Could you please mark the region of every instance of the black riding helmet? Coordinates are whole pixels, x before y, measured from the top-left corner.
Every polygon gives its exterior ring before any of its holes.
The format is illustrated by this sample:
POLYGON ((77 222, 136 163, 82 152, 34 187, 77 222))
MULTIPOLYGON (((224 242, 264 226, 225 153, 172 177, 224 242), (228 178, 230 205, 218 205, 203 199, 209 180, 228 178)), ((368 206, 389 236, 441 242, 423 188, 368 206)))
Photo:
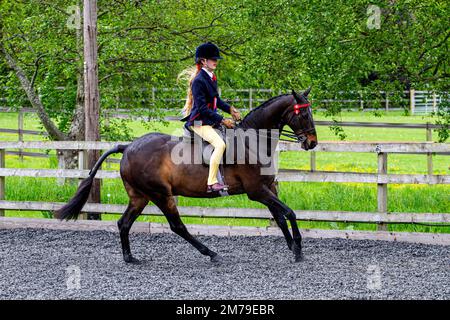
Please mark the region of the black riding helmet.
POLYGON ((195 61, 197 64, 200 59, 200 58, 213 59, 223 59, 220 55, 219 48, 214 44, 210 42, 207 42, 197 47, 195 55, 195 61))

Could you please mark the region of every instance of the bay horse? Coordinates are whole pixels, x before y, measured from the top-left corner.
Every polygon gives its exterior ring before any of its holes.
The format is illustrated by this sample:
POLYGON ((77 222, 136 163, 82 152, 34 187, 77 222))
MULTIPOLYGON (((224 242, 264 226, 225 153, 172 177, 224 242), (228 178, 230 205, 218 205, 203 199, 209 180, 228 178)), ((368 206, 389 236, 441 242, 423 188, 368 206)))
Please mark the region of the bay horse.
MULTIPOLYGON (((126 145, 118 145, 104 153, 90 171, 89 176, 81 182, 75 194, 67 204, 54 212, 54 216, 62 220, 76 219, 87 200, 95 175, 103 161, 110 155, 116 153, 123 153, 120 165, 120 174, 130 201, 118 224, 124 261, 128 263, 140 263, 132 256, 129 240, 129 232, 133 223, 150 201, 154 203, 166 217, 172 231, 186 240, 202 254, 210 257, 212 262, 222 262, 221 256, 207 247, 190 234, 180 217, 174 196, 179 195, 187 197, 209 198, 221 196, 217 192, 206 193, 208 167, 201 164, 175 164, 171 158, 171 150, 180 143, 184 143, 183 147, 190 148, 190 144, 181 138, 159 133, 149 133, 126 145)), ((223 165, 224 179, 229 186, 228 195, 234 195, 246 193, 249 199, 266 205, 282 232, 289 248, 293 253, 295 262, 302 261, 302 238, 297 224, 295 212, 277 197, 275 175, 261 175, 261 164, 244 164, 223 165), (291 223, 292 235, 289 230, 286 218, 291 223)), ((317 144, 317 137, 309 101, 307 98, 310 88, 301 94, 294 92, 274 97, 251 111, 240 123, 237 127, 245 131, 251 129, 259 133, 262 129, 277 130, 278 136, 283 135, 285 124, 293 130, 288 136, 299 139, 304 150, 313 149, 317 144)))

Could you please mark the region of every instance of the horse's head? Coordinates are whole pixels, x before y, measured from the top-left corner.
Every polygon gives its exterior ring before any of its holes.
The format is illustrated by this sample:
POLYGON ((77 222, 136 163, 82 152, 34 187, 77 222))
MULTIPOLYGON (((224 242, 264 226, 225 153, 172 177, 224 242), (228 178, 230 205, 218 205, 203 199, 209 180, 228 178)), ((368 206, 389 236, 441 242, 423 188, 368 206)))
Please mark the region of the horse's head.
POLYGON ((316 131, 311 109, 310 103, 307 98, 311 88, 308 88, 304 93, 299 94, 292 90, 292 94, 294 98, 294 103, 289 105, 282 115, 282 123, 288 125, 301 142, 302 148, 306 150, 312 149, 318 144, 316 131))
POLYGON ((246 115, 239 125, 244 130, 252 128, 255 129, 278 129, 280 134, 291 138, 295 138, 301 142, 302 148, 306 150, 313 149, 317 144, 317 137, 310 104, 307 98, 310 88, 301 94, 297 94, 293 89, 291 94, 285 94, 269 99, 246 115), (294 132, 285 133, 282 128, 287 124, 294 132))

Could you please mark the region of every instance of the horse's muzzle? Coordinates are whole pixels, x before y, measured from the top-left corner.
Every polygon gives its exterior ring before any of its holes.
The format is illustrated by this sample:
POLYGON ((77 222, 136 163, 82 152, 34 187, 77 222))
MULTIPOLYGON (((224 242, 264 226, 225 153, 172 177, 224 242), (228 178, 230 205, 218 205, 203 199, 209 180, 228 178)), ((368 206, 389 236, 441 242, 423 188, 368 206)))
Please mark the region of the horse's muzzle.
POLYGON ((318 142, 317 140, 317 136, 312 134, 306 134, 307 138, 302 143, 302 148, 305 150, 309 150, 313 149, 317 146, 318 142))

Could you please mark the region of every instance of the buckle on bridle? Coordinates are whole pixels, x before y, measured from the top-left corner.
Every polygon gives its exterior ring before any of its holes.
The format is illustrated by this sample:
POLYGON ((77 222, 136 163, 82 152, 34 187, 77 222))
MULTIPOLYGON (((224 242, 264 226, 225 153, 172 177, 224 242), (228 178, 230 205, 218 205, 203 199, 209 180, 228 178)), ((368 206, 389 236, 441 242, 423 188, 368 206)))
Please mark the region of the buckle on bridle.
POLYGON ((302 143, 307 140, 307 136, 303 134, 302 135, 298 135, 297 137, 297 141, 300 143, 302 143))

